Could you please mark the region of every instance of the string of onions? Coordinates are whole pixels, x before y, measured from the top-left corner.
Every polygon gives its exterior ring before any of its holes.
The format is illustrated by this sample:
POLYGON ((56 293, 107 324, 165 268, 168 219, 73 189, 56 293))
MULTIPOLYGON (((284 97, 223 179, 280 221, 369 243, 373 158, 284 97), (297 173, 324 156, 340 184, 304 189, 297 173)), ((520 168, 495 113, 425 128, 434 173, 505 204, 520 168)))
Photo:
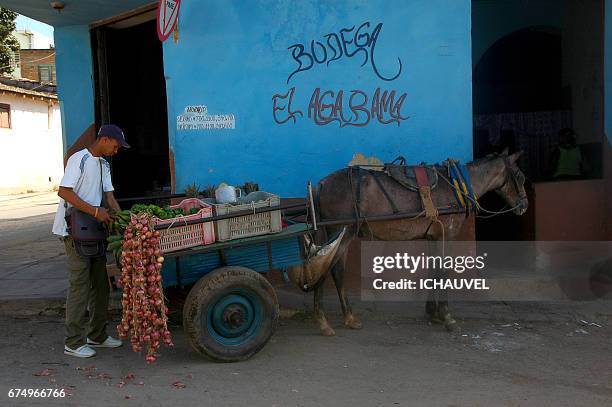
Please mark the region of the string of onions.
POLYGON ((165 303, 161 280, 161 271, 164 259, 161 254, 159 241, 160 233, 153 228, 151 215, 144 212, 137 215, 132 214, 131 219, 125 230, 122 249, 121 262, 122 275, 119 281, 123 288, 122 303, 122 319, 117 328, 120 337, 125 340, 129 335, 133 351, 139 353, 145 348, 147 363, 152 363, 156 361, 158 348, 162 342, 167 346, 173 346, 171 334, 167 327, 167 317, 168 309, 165 303))

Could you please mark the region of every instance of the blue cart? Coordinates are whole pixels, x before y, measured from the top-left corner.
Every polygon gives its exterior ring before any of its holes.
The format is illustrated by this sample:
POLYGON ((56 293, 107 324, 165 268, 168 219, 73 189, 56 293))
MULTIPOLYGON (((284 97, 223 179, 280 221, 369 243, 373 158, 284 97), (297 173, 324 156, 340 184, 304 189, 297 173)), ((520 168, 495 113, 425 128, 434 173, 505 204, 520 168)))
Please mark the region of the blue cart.
POLYGON ((264 347, 276 329, 279 313, 278 301, 273 287, 261 273, 301 264, 305 261, 301 238, 309 229, 307 224, 299 223, 290 226, 277 233, 217 243, 183 250, 166 254, 162 275, 163 287, 181 287, 194 284, 187 296, 183 309, 183 326, 190 344, 198 353, 215 361, 232 362, 248 359, 264 347))

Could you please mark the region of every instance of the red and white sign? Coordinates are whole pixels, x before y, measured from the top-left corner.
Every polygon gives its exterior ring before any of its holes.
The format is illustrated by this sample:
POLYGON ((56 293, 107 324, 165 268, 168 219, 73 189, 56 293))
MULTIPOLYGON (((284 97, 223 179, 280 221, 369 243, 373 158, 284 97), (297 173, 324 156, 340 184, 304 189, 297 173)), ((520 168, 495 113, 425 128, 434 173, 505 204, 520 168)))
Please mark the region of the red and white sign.
POLYGON ((159 3, 157 13, 157 31, 160 41, 165 41, 171 34, 177 22, 177 18, 178 18, 181 0, 160 0, 159 3))

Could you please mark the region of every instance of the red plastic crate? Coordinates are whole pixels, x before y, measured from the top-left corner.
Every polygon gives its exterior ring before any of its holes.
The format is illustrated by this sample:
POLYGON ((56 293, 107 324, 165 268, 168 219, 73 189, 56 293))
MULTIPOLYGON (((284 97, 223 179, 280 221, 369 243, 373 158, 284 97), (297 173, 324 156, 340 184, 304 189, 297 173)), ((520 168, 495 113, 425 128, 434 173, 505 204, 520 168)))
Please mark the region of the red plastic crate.
POLYGON ((171 210, 179 208, 188 213, 193 208, 200 208, 197 213, 190 215, 179 216, 172 219, 163 220, 156 218, 152 219, 155 226, 162 226, 160 233, 160 241, 161 251, 165 253, 198 246, 212 244, 216 241, 213 223, 211 222, 180 226, 178 227, 169 227, 191 220, 207 218, 212 216, 213 210, 212 206, 196 198, 190 198, 184 200, 177 205, 170 206, 171 210), (163 226, 167 227, 165 230, 163 226))

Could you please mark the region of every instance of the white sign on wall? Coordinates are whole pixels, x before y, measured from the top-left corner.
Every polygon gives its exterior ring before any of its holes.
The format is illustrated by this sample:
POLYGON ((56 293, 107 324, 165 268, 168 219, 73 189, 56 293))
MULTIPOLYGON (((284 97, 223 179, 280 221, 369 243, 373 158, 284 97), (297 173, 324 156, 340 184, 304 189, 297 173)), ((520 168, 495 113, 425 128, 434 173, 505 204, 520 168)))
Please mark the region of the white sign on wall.
POLYGON ((235 114, 208 114, 208 109, 206 105, 193 105, 189 106, 186 106, 183 114, 177 116, 177 130, 206 130, 229 129, 235 129, 235 114))

